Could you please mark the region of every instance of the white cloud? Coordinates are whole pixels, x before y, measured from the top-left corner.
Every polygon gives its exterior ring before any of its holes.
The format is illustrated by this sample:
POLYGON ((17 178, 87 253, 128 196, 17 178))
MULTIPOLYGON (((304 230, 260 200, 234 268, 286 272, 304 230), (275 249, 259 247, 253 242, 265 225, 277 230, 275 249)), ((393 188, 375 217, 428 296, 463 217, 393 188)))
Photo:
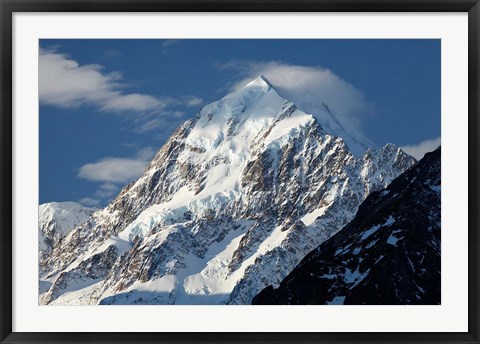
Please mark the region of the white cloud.
POLYGON ((334 110, 341 120, 342 124, 361 134, 361 125, 362 117, 372 109, 372 105, 367 102, 363 93, 352 85, 335 74, 331 70, 320 67, 303 66, 293 65, 275 61, 266 62, 244 61, 235 61, 224 65, 216 66, 222 69, 230 69, 237 70, 244 78, 233 85, 232 91, 241 87, 259 75, 264 74, 281 96, 294 102, 299 108, 308 113, 318 114, 324 103, 334 110))
POLYGON ((165 118, 158 117, 158 118, 151 119, 142 123, 141 123, 135 128, 135 132, 140 133, 144 133, 148 132, 167 127, 169 123, 165 118))
POLYGON ((156 151, 151 147, 145 147, 140 149, 139 149, 137 153, 136 154, 137 159, 148 161, 149 161, 153 158, 156 153, 156 151))
POLYGON ((127 158, 109 157, 102 159, 98 162, 90 163, 81 166, 77 175, 78 177, 92 181, 97 181, 102 182, 124 184, 134 180, 141 176, 144 172, 145 168, 148 164, 154 155, 154 151, 151 147, 140 149, 135 157, 127 158))
POLYGON ((188 96, 184 98, 184 102, 185 106, 190 107, 195 107, 200 105, 203 103, 203 99, 199 97, 192 96, 188 96))
POLYGON ((83 205, 89 207, 95 207, 99 205, 100 204, 100 200, 94 199, 90 197, 87 197, 80 199, 78 202, 83 205))
POLYGON ((149 111, 158 110, 168 106, 172 99, 167 98, 161 99, 149 95, 134 93, 130 94, 120 91, 126 86, 121 81, 121 73, 104 73, 102 65, 94 64, 81 65, 76 61, 68 57, 68 55, 51 50, 40 49, 39 64, 39 97, 41 103, 65 108, 76 107, 83 104, 92 105, 104 111, 149 111))
POLYGON ((145 111, 163 108, 169 104, 170 100, 167 98, 160 100, 151 96, 147 95, 140 94, 134 93, 136 94, 118 95, 109 99, 105 99, 103 106, 101 108, 102 110, 111 111, 122 111, 126 110, 141 111, 145 111))
POLYGON ((408 154, 412 156, 418 160, 422 159, 425 154, 434 150, 440 146, 441 142, 441 138, 437 136, 437 138, 425 140, 417 144, 404 146, 400 148, 408 154))
POLYGON ((119 187, 117 185, 110 183, 105 183, 100 185, 100 186, 95 193, 95 196, 100 198, 102 199, 109 198, 114 195, 119 191, 119 187))
POLYGON ((165 132, 172 130, 179 125, 186 115, 192 115, 192 112, 187 112, 176 110, 168 110, 170 111, 165 111, 160 114, 156 114, 153 116, 142 118, 136 121, 134 129, 135 133, 142 133, 167 130, 165 132))
POLYGON ((94 163, 90 163, 85 165, 80 168, 77 176, 81 178, 96 182, 103 182, 91 197, 82 198, 78 202, 86 206, 99 206, 103 203, 107 202, 119 192, 120 188, 117 184, 125 184, 140 177, 143 173, 145 168, 156 153, 152 147, 145 147, 138 150, 134 157, 128 158, 106 158, 94 163))
POLYGON ((105 181, 117 183, 126 183, 140 176, 143 172, 147 162, 135 159, 119 158, 106 158, 95 163, 90 163, 81 167, 78 176, 85 179, 93 181, 105 181))
MULTIPOLYGON (((126 85, 122 80, 122 76, 120 72, 106 73, 101 65, 95 64, 81 65, 66 54, 57 52, 57 47, 52 49, 40 49, 39 64, 39 95, 40 103, 63 108, 73 108, 83 105, 92 106, 98 110, 106 112, 118 113, 127 111, 136 112, 135 116, 129 116, 128 120, 133 121, 133 130, 138 133, 143 133, 157 129, 165 128, 174 119, 176 120, 184 116, 184 108, 200 106, 204 99, 193 95, 180 96, 175 98, 167 96, 157 97, 139 93, 128 93, 124 91, 126 85)), ((104 55, 108 58, 121 56, 120 52, 107 50, 104 55)), ((176 43, 168 41, 167 46, 176 43)))

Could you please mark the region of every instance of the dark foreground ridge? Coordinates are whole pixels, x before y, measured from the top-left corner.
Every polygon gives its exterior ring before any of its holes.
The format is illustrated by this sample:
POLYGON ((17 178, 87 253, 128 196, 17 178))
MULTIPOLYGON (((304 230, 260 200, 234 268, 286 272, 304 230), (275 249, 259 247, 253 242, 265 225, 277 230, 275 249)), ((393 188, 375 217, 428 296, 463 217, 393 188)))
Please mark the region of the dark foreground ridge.
POLYGON ((252 304, 368 304, 373 305, 416 304, 428 305, 441 303, 440 259, 441 217, 441 151, 440 147, 433 152, 426 154, 424 158, 393 181, 386 189, 370 194, 361 205, 354 219, 338 233, 307 255, 299 264, 281 283, 276 290, 270 285, 253 298, 252 304))

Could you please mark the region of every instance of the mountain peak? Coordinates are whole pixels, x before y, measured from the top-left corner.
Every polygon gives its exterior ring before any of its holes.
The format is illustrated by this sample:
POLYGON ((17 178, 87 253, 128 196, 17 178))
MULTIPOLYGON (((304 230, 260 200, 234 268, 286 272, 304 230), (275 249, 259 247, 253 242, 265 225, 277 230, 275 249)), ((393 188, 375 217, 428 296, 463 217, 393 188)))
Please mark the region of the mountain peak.
POLYGON ((266 84, 271 85, 268 79, 262 74, 258 76, 257 79, 259 79, 266 83, 266 84))
POLYGON ((272 86, 272 85, 264 75, 259 75, 259 76, 244 86, 244 88, 249 87, 259 87, 263 88, 267 90, 273 87, 272 86))

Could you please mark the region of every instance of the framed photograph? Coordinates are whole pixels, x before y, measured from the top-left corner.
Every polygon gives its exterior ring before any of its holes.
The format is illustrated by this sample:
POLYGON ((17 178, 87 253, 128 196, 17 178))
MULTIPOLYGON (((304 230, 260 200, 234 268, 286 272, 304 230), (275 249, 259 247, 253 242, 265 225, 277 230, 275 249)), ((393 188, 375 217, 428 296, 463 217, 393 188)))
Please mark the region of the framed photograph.
POLYGON ((2 34, 1 43, 1 248, 0 338, 2 343, 45 342, 167 343, 172 342, 446 342, 479 343, 478 167, 479 1, 403 1, 221 2, 39 1, 1 1, 2 34))

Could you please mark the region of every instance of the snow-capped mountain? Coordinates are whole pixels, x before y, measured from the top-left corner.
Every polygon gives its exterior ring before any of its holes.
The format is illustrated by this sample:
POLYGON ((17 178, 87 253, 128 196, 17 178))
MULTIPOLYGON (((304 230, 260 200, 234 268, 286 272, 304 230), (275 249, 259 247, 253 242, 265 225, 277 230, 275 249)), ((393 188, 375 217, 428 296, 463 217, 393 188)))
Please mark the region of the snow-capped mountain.
POLYGON ((70 232, 60 246, 41 262, 46 268, 40 279, 53 284, 40 302, 48 304, 130 304, 134 303, 171 304, 249 304, 254 296, 265 286, 278 284, 300 261, 306 254, 337 232, 353 218, 359 205, 371 191, 382 189, 416 161, 391 143, 379 150, 369 149, 360 159, 355 157, 341 138, 330 135, 313 116, 303 112, 292 103, 281 97, 262 75, 239 90, 203 108, 196 117, 180 126, 158 152, 141 178, 125 187, 110 205, 94 214, 86 223, 70 232))
POLYGON ((360 207, 356 216, 345 228, 307 255, 297 267, 282 281, 276 290, 271 286, 264 289, 252 300, 254 304, 440 304, 441 298, 440 262, 441 212, 441 152, 439 148, 433 152, 426 154, 424 158, 392 182, 386 189, 370 194, 360 207))
POLYGON ((56 246, 59 245, 65 236, 76 227, 87 221, 97 209, 85 207, 75 202, 52 202, 39 205, 39 224, 38 232, 39 242, 39 256, 40 266, 39 265, 40 276, 44 271, 43 263, 56 246))
POLYGON ((52 202, 39 205, 39 249, 40 253, 48 253, 72 230, 76 227, 87 221, 90 217, 97 209, 85 207, 80 204, 73 202, 52 202))

